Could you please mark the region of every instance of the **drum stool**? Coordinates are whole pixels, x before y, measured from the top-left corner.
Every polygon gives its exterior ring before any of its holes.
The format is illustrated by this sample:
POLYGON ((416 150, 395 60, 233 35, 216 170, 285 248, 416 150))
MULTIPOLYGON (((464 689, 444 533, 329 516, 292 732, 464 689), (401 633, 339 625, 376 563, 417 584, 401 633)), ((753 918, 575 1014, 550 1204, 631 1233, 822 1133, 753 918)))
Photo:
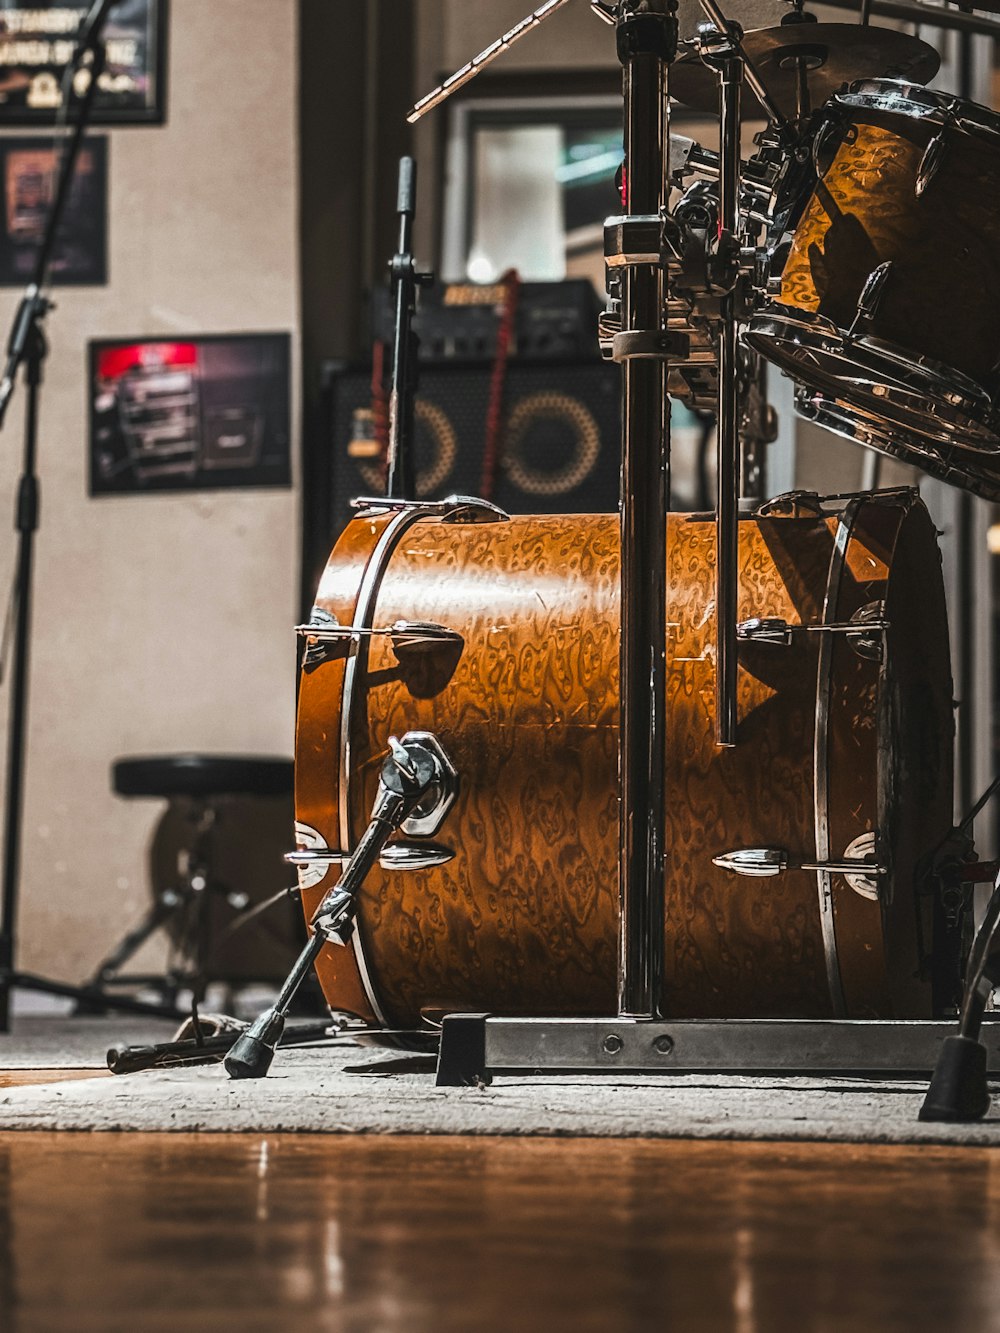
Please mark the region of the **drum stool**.
POLYGON ((209 907, 213 896, 221 897, 236 913, 248 907, 247 895, 222 883, 212 871, 211 836, 221 798, 245 796, 264 797, 291 796, 293 784, 293 761, 285 758, 181 753, 116 759, 111 768, 112 790, 120 797, 176 801, 185 805, 192 832, 178 859, 178 882, 158 894, 143 919, 127 933, 97 968, 85 988, 94 996, 78 1006, 88 1012, 100 1011, 102 994, 111 986, 143 984, 158 990, 165 1009, 174 1010, 179 989, 190 988, 196 1002, 201 999, 208 981, 209 907), (121 969, 149 937, 162 928, 167 930, 176 952, 162 976, 121 975, 121 969))

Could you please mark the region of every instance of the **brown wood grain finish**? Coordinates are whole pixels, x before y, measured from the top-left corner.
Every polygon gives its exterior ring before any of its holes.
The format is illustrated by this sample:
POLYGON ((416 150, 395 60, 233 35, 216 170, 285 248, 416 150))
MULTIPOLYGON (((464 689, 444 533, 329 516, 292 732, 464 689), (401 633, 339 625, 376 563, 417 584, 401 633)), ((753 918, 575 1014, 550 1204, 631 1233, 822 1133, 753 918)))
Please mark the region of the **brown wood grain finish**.
POLYGON ((780 302, 807 312, 819 312, 844 330, 851 326, 865 279, 878 265, 890 260, 893 265, 877 314, 862 331, 957 369, 976 380, 993 380, 1000 354, 1000 145, 952 130, 945 131, 946 151, 941 165, 919 198, 914 190, 924 151, 935 129, 897 115, 855 112, 833 162, 816 188, 797 229, 782 279, 780 302))
MULTIPOLYGON (((354 719, 350 812, 354 840, 366 824, 389 734, 424 728, 437 734, 462 774, 461 796, 437 837, 457 853, 449 865, 424 872, 374 872, 361 896, 360 931, 387 1021, 415 1025, 422 1010, 466 1008, 511 1013, 612 1013, 615 1004, 617 904, 618 525, 615 516, 554 516, 477 527, 422 520, 404 536, 381 582, 374 622, 432 620, 461 632, 465 647, 445 661, 396 655, 387 641, 373 640, 354 719)), ((712 866, 712 855, 739 847, 775 845, 804 860, 815 856, 813 761, 819 635, 799 636, 790 648, 742 645, 739 676, 740 744, 726 752, 714 746, 714 526, 698 517, 671 516, 668 558, 668 647, 667 1012, 676 1016, 819 1015, 830 1013, 816 873, 797 871, 766 880, 739 878, 712 866)), ((853 836, 879 826, 880 766, 890 749, 880 731, 885 702, 879 667, 846 648, 835 650, 831 722, 831 854, 840 857, 853 836)), ((740 524, 740 617, 781 616, 793 623, 821 620, 837 519, 749 518, 740 524)), ((934 536, 922 507, 909 494, 863 507, 833 618, 852 611, 893 585, 893 549, 905 530, 908 558, 933 601, 942 576, 934 536)), ((342 840, 336 809, 342 663, 330 662, 302 678, 296 766, 297 816, 336 844, 342 840)), ((833 878, 842 975, 852 1014, 892 1010, 883 945, 883 911, 833 878)), ((361 571, 381 525, 359 518, 336 547, 316 603, 345 621, 352 613, 361 571)), ((918 852, 947 827, 950 808, 944 773, 905 831, 918 852)), ((325 951, 320 977, 331 1005, 371 1016, 349 963, 332 964, 325 951)), ((923 698, 928 720, 911 717, 909 698, 893 700, 888 712, 921 730, 949 731, 950 676, 923 698)), ((893 913, 913 916, 913 884, 897 886, 893 913)), ((908 1013, 927 1007, 922 991, 901 1001, 908 1013)), ((890 656, 915 649, 890 631, 890 656)), ((902 971, 917 967, 912 946, 902 971)))

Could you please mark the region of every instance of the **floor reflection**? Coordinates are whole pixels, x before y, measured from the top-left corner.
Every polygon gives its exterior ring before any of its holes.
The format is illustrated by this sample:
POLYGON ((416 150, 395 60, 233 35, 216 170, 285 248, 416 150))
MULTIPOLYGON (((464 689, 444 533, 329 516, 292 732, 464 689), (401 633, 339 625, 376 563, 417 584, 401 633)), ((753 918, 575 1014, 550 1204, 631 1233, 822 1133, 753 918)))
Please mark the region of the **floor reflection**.
POLYGON ((426 1330, 730 1330, 734 1333, 780 1333, 785 1330, 1000 1328, 1000 1158, 984 1150, 692 1142, 184 1135, 21 1135, 0 1136, 0 1321, 9 1333, 44 1330, 304 1329, 422 1333, 426 1330))

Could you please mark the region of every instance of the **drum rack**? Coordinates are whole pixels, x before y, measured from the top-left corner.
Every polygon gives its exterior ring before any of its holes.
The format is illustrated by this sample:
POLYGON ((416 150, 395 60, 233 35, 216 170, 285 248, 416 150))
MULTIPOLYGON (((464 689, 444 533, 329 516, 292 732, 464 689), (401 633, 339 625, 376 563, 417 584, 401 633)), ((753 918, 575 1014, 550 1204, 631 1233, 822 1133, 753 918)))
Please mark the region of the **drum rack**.
MULTIPOLYGON (((480 1015, 453 1015, 443 1021, 438 1070, 439 1083, 476 1081, 501 1068, 606 1072, 677 1067, 678 1049, 699 1068, 732 1067, 739 1048, 758 1065, 769 1035, 771 1061, 788 1042, 772 1026, 754 1027, 754 1042, 746 1044, 747 1026, 684 1025, 662 1020, 665 927, 667 543, 670 457, 668 363, 684 353, 684 339, 665 330, 663 316, 670 263, 669 72, 678 50, 677 0, 597 0, 591 8, 615 29, 617 54, 623 69, 624 117, 623 214, 605 224, 605 256, 609 274, 620 278, 620 326, 612 341, 612 356, 622 367, 621 604, 619 779, 619 954, 617 1019, 511 1019, 480 1015), (735 1035, 735 1048, 719 1064, 719 1039, 735 1035)), ((700 0, 712 28, 702 40, 702 58, 717 73, 719 89, 719 233, 713 261, 725 293, 720 311, 716 544, 716 743, 723 748, 737 744, 737 649, 739 429, 735 287, 739 276, 739 202, 741 159, 741 89, 745 78, 779 137, 789 128, 741 45, 741 29, 729 23, 715 0, 700 0)), ((436 105, 563 1, 551 0, 412 109, 411 122, 436 105)), ((811 1047, 797 1058, 816 1062, 819 1028, 810 1024, 811 1047)))
MULTIPOLYGON (((617 54, 623 69, 625 145, 621 213, 605 224, 605 260, 619 305, 602 327, 602 341, 622 370, 620 638, 618 1006, 613 1017, 516 1017, 479 1013, 451 1013, 442 1018, 436 1080, 441 1087, 488 1082, 495 1074, 749 1073, 869 1075, 898 1078, 936 1073, 922 1114, 925 1119, 975 1119, 987 1108, 986 1072, 1000 1074, 1000 1020, 983 1014, 1000 977, 1000 877, 969 970, 960 1032, 951 1021, 848 1019, 838 1016, 839 978, 829 974, 832 1019, 667 1019, 662 1015, 665 972, 667 532, 670 466, 668 368, 686 355, 688 338, 667 326, 669 276, 683 265, 684 234, 670 207, 670 72, 678 51, 677 0, 592 0, 591 8, 615 29, 617 54)), ((738 547, 740 414, 736 330, 743 286, 756 271, 757 251, 741 245, 741 89, 745 81, 767 116, 769 146, 804 162, 798 130, 811 113, 805 54, 795 61, 794 123, 784 117, 759 76, 738 25, 729 22, 716 0, 699 0, 709 22, 699 33, 698 54, 717 77, 719 96, 718 219, 703 228, 705 254, 698 256, 696 292, 718 298, 718 482, 715 555, 716 655, 716 746, 727 749, 737 744, 738 547)), ((390 744, 370 825, 312 919, 314 933, 274 1005, 241 1036, 225 1063, 231 1077, 261 1077, 268 1069, 283 1023, 287 1000, 328 939, 345 944, 353 935, 357 892, 393 827, 399 827, 404 799, 412 811, 439 780, 431 770, 447 760, 433 736, 414 732, 390 744), (379 812, 394 799, 393 821, 379 812)), ((549 0, 412 108, 412 124, 567 1, 549 0)), ((825 876, 848 869, 821 856, 814 868, 825 876)), ((409 502, 398 496, 384 503, 405 510, 409 502)), ((294 854, 333 860, 329 851, 294 854)), ((847 863, 860 869, 872 862, 861 857, 847 863)), ((740 873, 772 874, 751 864, 740 873)))
MULTIPOLYGON (((615 27, 617 51, 624 73, 625 146, 622 216, 609 220, 604 234, 607 269, 621 274, 621 321, 611 352, 622 368, 621 597, 619 803, 619 1001, 617 1017, 518 1018, 479 1014, 451 1014, 443 1019, 436 1073, 440 1086, 489 1082, 498 1073, 742 1072, 920 1075, 945 1068, 947 1041, 956 1042, 954 1022, 930 1020, 663 1019, 666 806, 665 801, 666 568, 670 454, 667 362, 684 350, 663 326, 670 240, 669 79, 678 44, 677 0, 593 0, 593 10, 615 27)), ((701 31, 700 55, 718 76, 720 125, 718 274, 729 279, 720 318, 716 535, 716 742, 721 748, 736 745, 739 414, 736 381, 742 83, 747 82, 780 142, 793 130, 772 100, 742 44, 740 27, 729 22, 716 0, 699 0, 712 28, 701 31)), ((413 108, 411 122, 438 104, 565 0, 551 0, 413 108)), ((987 1070, 1000 1074, 1000 1022, 986 1019, 982 1035, 987 1070)), ((809 110, 801 76, 796 101, 800 117, 809 110)))

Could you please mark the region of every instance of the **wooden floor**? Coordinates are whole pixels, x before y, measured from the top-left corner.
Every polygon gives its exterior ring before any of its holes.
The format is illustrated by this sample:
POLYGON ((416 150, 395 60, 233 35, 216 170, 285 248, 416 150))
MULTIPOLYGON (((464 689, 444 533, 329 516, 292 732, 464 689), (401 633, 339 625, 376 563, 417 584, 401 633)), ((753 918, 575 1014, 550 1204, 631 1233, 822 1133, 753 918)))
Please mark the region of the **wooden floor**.
POLYGON ((415 1333, 628 1330, 879 1333, 1000 1329, 1000 1155, 983 1150, 635 1141, 180 1135, 57 1135, 0 1133, 0 1325, 6 1333, 225 1330, 415 1333))

